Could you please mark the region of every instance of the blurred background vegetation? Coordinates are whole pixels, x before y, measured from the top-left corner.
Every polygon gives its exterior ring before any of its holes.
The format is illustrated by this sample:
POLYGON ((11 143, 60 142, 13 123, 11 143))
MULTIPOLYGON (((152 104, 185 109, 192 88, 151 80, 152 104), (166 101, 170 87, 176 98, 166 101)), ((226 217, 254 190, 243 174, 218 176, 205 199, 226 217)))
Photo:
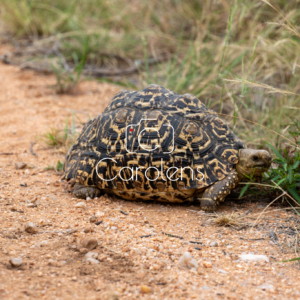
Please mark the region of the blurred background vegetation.
POLYGON ((270 2, 258 0, 150 0, 1 0, 0 5, 2 35, 4 40, 15 45, 15 60, 30 62, 36 66, 50 69, 57 75, 59 92, 67 92, 78 82, 80 75, 96 77, 100 80, 111 81, 132 89, 138 89, 150 83, 157 83, 180 93, 190 93, 196 95, 209 107, 222 114, 234 127, 240 138, 249 145, 257 147, 265 147, 266 140, 278 149, 296 140, 299 133, 300 97, 300 37, 299 32, 300 0, 274 0, 270 2), (291 141, 284 140, 283 135, 291 141))

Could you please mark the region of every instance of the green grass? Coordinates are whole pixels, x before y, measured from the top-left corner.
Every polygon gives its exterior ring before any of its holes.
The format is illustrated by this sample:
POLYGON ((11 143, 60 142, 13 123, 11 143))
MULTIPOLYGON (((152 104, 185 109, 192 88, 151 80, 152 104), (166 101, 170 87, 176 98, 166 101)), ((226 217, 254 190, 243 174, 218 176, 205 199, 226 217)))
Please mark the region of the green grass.
MULTIPOLYGON (((284 153, 285 149, 295 146, 294 136, 299 134, 299 128, 290 124, 300 122, 300 57, 300 25, 300 0, 270 0, 270 2, 257 0, 231 0, 218 1, 204 0, 167 0, 163 1, 117 0, 76 0, 72 1, 44 0, 1 0, 0 7, 2 28, 12 39, 29 43, 39 49, 41 53, 35 52, 31 58, 29 54, 27 59, 55 61, 53 69, 57 78, 57 92, 71 91, 77 85, 84 68, 113 70, 128 68, 140 60, 144 62, 139 71, 138 76, 111 77, 103 80, 114 82, 130 88, 140 88, 150 83, 157 83, 181 93, 190 93, 196 95, 209 107, 217 111, 222 118, 226 119, 235 132, 249 147, 270 149, 276 158, 277 171, 273 170, 270 176, 282 188, 297 191, 298 187, 293 185, 297 177, 298 168, 290 170, 293 165, 289 157, 283 156, 284 160, 278 155, 284 153), (167 57, 168 60, 155 65, 149 64, 149 59, 167 57), (64 62, 70 67, 71 72, 64 66, 64 62)), ((62 143, 61 132, 51 131, 44 137, 50 144, 62 143)))
POLYGON ((72 93, 75 89, 80 81, 81 75, 85 65, 88 46, 88 38, 87 38, 83 52, 79 61, 77 54, 73 52, 73 62, 74 66, 71 70, 67 64, 64 57, 60 57, 58 63, 58 67, 52 64, 52 68, 57 80, 55 87, 57 93, 60 94, 72 93))
POLYGON ((71 128, 69 126, 69 121, 67 118, 66 122, 65 127, 61 129, 62 128, 51 127, 46 133, 39 137, 37 138, 40 140, 50 147, 56 148, 65 153, 75 141, 78 135, 78 134, 77 130, 76 132, 74 115, 73 113, 71 128))

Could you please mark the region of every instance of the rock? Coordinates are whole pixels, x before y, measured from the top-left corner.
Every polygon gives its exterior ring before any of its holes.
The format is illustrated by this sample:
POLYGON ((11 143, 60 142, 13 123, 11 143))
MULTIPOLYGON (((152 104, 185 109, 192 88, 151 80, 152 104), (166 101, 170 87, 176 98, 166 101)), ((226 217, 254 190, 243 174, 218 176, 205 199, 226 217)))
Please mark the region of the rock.
POLYGON ((79 251, 81 254, 85 254, 88 253, 89 250, 86 248, 80 248, 79 251))
POLYGON ((86 203, 84 202, 78 202, 77 205, 76 203, 74 207, 77 208, 81 208, 86 207, 86 203))
POLYGON ((36 203, 28 203, 30 204, 26 204, 26 207, 30 208, 34 208, 38 206, 37 205, 36 203))
POLYGON ((274 286, 270 284, 266 283, 263 284, 257 287, 263 290, 274 290, 274 286))
POLYGON ((44 226, 51 226, 52 224, 50 220, 46 220, 43 219, 39 220, 39 225, 44 226))
POLYGON ((146 286, 147 285, 142 285, 141 288, 140 287, 142 293, 150 293, 151 291, 150 287, 146 286))
POLYGON ((38 232, 38 228, 36 226, 33 222, 27 222, 25 226, 25 231, 29 233, 34 234, 38 232))
POLYGON ((94 232, 94 228, 90 227, 85 227, 83 230, 84 233, 87 233, 94 232))
POLYGON ((211 262, 203 261, 202 263, 205 268, 211 268, 212 267, 212 263, 211 262))
POLYGON ((97 216, 94 215, 89 218, 90 223, 95 223, 97 220, 97 216))
POLYGON ((97 259, 91 258, 89 258, 84 261, 91 264, 99 264, 99 261, 97 259))
POLYGON ((20 186, 25 187, 27 187, 27 183, 21 183, 20 186))
POLYGON ((91 264, 99 264, 99 260, 97 260, 98 254, 97 252, 88 252, 87 254, 86 252, 85 259, 82 261, 84 261, 91 264))
POLYGON ((240 260, 245 261, 253 262, 257 262, 262 261, 269 262, 269 258, 267 256, 263 255, 247 254, 243 254, 239 255, 240 260))
POLYGON ((94 249, 98 246, 98 243, 96 239, 94 238, 83 238, 79 240, 77 244, 77 249, 85 248, 89 250, 90 251, 94 249))
POLYGON ((103 261, 107 260, 107 255, 101 254, 99 254, 97 258, 99 261, 103 261))
POLYGON ((48 245, 48 241, 46 240, 44 240, 39 243, 40 247, 46 247, 48 245))
POLYGON ((19 163, 15 163, 15 167, 17 170, 24 169, 26 168, 27 164, 23 162, 17 162, 19 163))
POLYGON ((210 243, 210 247, 217 247, 218 245, 219 244, 215 241, 213 241, 210 243))
POLYGON ((96 252, 89 252, 85 255, 85 259, 91 258, 96 259, 98 257, 98 253, 96 252))
POLYGON ((23 262, 21 258, 11 258, 10 261, 9 261, 12 267, 19 267, 21 266, 23 262))
POLYGON ((178 264, 179 266, 184 267, 190 269, 197 269, 198 267, 198 262, 191 256, 190 252, 185 252, 179 259, 178 264))

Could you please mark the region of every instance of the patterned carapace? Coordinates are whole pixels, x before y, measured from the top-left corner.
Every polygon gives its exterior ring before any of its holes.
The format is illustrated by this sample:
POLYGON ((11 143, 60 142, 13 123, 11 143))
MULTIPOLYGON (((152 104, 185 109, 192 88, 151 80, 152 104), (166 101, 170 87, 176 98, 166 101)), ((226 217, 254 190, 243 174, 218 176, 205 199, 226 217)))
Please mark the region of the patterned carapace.
POLYGON ((82 132, 75 143, 68 152, 66 158, 64 178, 68 180, 73 178, 81 185, 92 186, 129 200, 157 200, 171 202, 181 202, 193 199, 193 195, 229 175, 238 161, 238 151, 245 147, 216 113, 210 110, 198 99, 194 96, 189 94, 180 95, 161 86, 151 85, 141 91, 120 91, 111 101, 103 113, 85 125, 82 132))

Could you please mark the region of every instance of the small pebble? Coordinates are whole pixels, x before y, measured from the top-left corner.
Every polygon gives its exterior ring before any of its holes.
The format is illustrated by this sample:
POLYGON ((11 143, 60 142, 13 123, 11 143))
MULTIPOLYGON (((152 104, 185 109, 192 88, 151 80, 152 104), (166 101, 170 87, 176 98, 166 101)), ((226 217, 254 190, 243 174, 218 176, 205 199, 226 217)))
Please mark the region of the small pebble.
POLYGON ((46 219, 47 220, 42 219, 39 221, 39 225, 44 226, 51 226, 52 224, 52 222, 51 221, 46 219))
POLYGON ((17 267, 21 266, 23 262, 21 258, 11 258, 10 261, 9 261, 12 267, 17 267))
POLYGON ((262 261, 269 262, 269 258, 267 256, 263 255, 257 255, 249 253, 250 254, 243 254, 239 255, 240 260, 244 261, 248 261, 255 262, 262 261))
POLYGON ((212 263, 211 262, 203 261, 203 263, 202 263, 205 268, 211 268, 212 267, 212 263))
POLYGON ((27 222, 25 226, 25 231, 29 233, 34 234, 38 232, 38 228, 36 226, 33 222, 27 222))
POLYGON ((46 240, 44 240, 39 243, 40 247, 44 247, 48 245, 48 241, 46 240))
POLYGON ((274 286, 270 284, 266 283, 263 284, 257 287, 263 290, 274 290, 274 286))
POLYGON ((96 239, 94 238, 83 238, 79 240, 77 245, 77 249, 85 248, 89 250, 89 251, 95 249, 98 245, 98 243, 96 239))
POLYGON ((210 243, 210 247, 217 247, 218 245, 219 244, 215 241, 213 241, 210 243))
POLYGON ((85 254, 88 253, 89 250, 86 248, 80 248, 79 251, 81 254, 85 254))
POLYGON ((185 252, 179 259, 178 264, 179 266, 188 268, 189 269, 197 269, 198 267, 198 262, 194 259, 190 253, 191 252, 185 252))
POLYGON ((146 286, 147 285, 142 285, 141 288, 140 287, 142 293, 150 293, 151 290, 150 287, 146 286))
POLYGON ((18 162, 20 163, 15 163, 15 167, 17 170, 24 169, 26 168, 27 164, 23 162, 18 162))
POLYGON ((84 202, 80 202, 76 204, 75 203, 74 207, 79 208, 81 208, 86 207, 86 203, 84 202))
POLYGON ((85 260, 87 263, 94 264, 99 264, 99 261, 96 259, 92 258, 88 258, 85 260))
POLYGON ((97 216, 94 215, 89 218, 90 223, 95 223, 97 220, 97 216))
POLYGON ((99 261, 103 261, 107 260, 107 256, 103 254, 99 254, 97 258, 99 261))
POLYGON ((91 228, 87 227, 83 229, 84 233, 88 233, 91 232, 91 228))
POLYGON ((88 252, 88 254, 87 252, 83 261, 91 264, 99 264, 99 260, 97 260, 98 254, 97 252, 88 252))

